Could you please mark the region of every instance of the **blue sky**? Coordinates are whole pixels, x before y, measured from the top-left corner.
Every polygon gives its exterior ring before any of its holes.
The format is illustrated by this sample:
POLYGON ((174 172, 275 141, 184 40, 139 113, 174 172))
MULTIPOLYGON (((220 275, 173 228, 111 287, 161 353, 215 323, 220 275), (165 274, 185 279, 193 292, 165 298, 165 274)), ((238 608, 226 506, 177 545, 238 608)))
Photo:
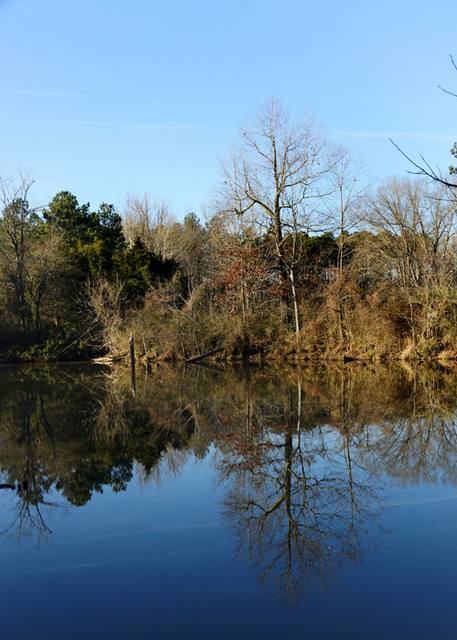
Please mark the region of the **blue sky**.
POLYGON ((408 169, 408 164, 389 142, 391 136, 415 160, 421 152, 429 162, 445 170, 452 160, 449 151, 456 139, 457 100, 437 89, 437 84, 457 93, 457 73, 450 62, 450 53, 457 59, 456 2, 424 3, 401 0, 310 2, 306 0, 197 0, 79 0, 73 3, 60 0, 0 0, 0 120, 1 124, 0 171, 5 175, 14 174, 19 166, 36 174, 32 204, 46 204, 59 190, 68 190, 95 209, 103 200, 121 208, 127 193, 141 195, 146 191, 169 202, 179 219, 191 210, 199 213, 218 179, 218 158, 227 152, 240 124, 272 92, 297 116, 310 109, 336 142, 342 143, 365 162, 373 177, 381 179, 408 169))

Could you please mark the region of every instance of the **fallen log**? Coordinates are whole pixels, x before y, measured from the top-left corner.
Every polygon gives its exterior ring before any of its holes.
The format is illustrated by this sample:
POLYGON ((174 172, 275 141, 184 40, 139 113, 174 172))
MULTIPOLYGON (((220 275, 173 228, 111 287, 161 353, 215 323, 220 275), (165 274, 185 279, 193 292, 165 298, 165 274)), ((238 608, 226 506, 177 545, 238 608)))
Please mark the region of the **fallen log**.
POLYGON ((208 357, 210 357, 218 353, 223 351, 224 349, 225 348, 221 347, 205 353, 193 358, 188 359, 187 358, 186 363, 191 363, 198 362, 208 357))
POLYGON ((128 363, 128 352, 122 353, 116 353, 108 354, 104 356, 97 357, 92 359, 92 363, 97 364, 107 364, 128 363))

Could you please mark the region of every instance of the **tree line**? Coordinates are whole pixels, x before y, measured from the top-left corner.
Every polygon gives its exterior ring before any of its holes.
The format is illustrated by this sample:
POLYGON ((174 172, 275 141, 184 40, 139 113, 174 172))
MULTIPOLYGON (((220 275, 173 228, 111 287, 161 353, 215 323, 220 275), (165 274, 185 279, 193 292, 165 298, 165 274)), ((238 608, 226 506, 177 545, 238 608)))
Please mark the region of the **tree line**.
POLYGON ((278 100, 269 97, 252 120, 242 127, 230 154, 221 161, 220 181, 202 220, 192 211, 179 223, 165 202, 145 196, 128 195, 122 212, 103 202, 96 212, 67 191, 59 192, 46 207, 33 209, 28 202, 33 180, 22 174, 18 180, 0 179, 2 214, 0 221, 0 347, 4 356, 28 359, 76 359, 100 354, 123 355, 132 332, 144 358, 189 358, 221 347, 226 357, 350 358, 455 357, 457 280, 456 203, 452 170, 448 181, 430 181, 423 177, 393 177, 376 187, 367 183, 362 164, 341 147, 334 144, 310 115, 296 121, 278 100))

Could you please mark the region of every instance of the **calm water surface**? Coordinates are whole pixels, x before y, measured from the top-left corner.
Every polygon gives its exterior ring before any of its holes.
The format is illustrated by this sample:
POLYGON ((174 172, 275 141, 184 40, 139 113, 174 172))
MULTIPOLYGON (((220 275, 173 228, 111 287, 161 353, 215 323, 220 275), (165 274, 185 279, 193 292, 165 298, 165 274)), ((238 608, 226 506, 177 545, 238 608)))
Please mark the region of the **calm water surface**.
POLYGON ((444 369, 368 366, 227 369, 215 368, 160 369, 138 373, 134 395, 129 372, 77 365, 69 367, 5 367, 0 370, 0 604, 2 637, 11 639, 230 638, 342 638, 455 639, 457 632, 457 373, 444 369))

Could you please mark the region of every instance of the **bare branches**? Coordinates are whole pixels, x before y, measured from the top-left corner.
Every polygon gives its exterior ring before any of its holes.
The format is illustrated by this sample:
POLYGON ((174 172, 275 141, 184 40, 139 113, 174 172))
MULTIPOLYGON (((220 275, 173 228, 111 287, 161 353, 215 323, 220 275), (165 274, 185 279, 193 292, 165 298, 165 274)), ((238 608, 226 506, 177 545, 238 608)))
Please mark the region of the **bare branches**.
MULTIPOLYGON (((422 154, 420 157, 422 164, 417 163, 409 156, 391 139, 389 140, 403 156, 416 170, 411 171, 407 171, 407 173, 426 177, 434 181, 442 184, 454 191, 457 189, 457 183, 443 177, 439 168, 433 169, 430 164, 426 160, 422 154)), ((447 94, 457 98, 457 94, 445 89, 438 84, 438 88, 447 94)), ((457 71, 457 65, 451 54, 450 56, 451 62, 455 70, 457 71)), ((450 165, 449 171, 452 176, 455 172, 454 167, 450 165)), ((450 151, 455 155, 456 146, 450 151)))
POLYGON ((240 131, 239 144, 232 152, 228 161, 222 162, 223 181, 220 191, 233 210, 242 215, 252 209, 256 211, 256 220, 259 225, 265 226, 264 215, 276 224, 277 233, 286 220, 287 212, 295 208, 300 210, 300 219, 306 218, 307 210, 305 200, 313 196, 317 198, 320 194, 319 184, 323 182, 328 172, 335 161, 335 150, 327 141, 324 131, 315 125, 313 118, 309 116, 298 122, 292 121, 288 111, 275 98, 269 98, 261 108, 252 125, 246 124, 240 131))
POLYGON ((6 208, 16 201, 27 201, 29 192, 35 181, 35 179, 31 173, 25 172, 19 169, 17 178, 7 176, 7 177, 0 175, 0 202, 4 210, 6 208))
POLYGON ((408 174, 414 175, 423 176, 440 183, 452 189, 457 189, 457 183, 444 179, 438 167, 434 170, 421 154, 420 157, 424 165, 419 164, 410 158, 391 138, 390 141, 393 145, 417 171, 407 171, 408 174))
MULTIPOLYGON (((442 87, 443 86, 437 85, 439 89, 443 91, 445 93, 450 95, 454 97, 457 97, 457 94, 447 90, 442 87)), ((451 62, 455 70, 457 71, 457 66, 454 60, 452 55, 450 55, 451 62)))
POLYGON ((123 222, 124 233, 128 244, 132 246, 138 237, 148 249, 165 258, 171 257, 170 238, 171 229, 176 222, 169 203, 160 198, 151 198, 150 194, 146 193, 142 196, 128 194, 124 205, 123 222))

